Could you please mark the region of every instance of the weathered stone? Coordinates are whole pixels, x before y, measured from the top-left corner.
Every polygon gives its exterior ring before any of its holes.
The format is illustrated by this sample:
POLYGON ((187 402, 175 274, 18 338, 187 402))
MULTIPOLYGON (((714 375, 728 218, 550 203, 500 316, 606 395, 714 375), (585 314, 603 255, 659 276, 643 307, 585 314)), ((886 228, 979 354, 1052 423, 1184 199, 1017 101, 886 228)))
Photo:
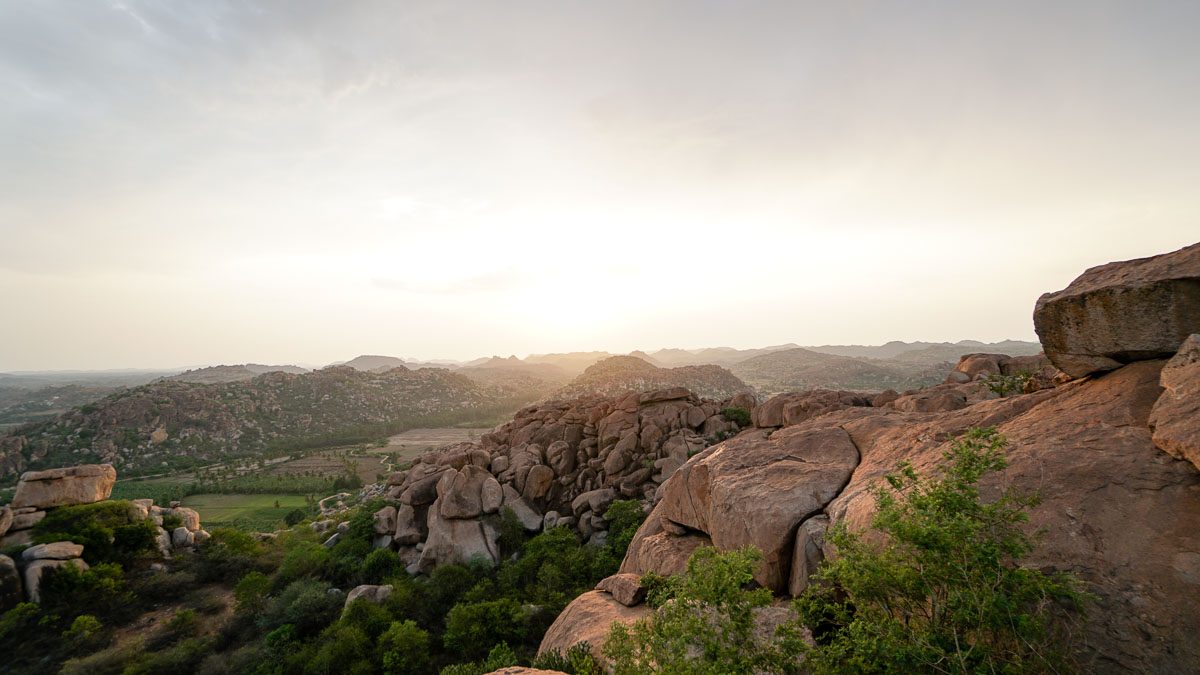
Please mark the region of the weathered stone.
POLYGON ((1062 371, 1076 378, 1093 373, 1111 370, 1133 361, 1172 357, 1189 334, 1200 332, 1200 243, 1173 252, 1152 257, 1112 263, 1089 269, 1063 290, 1040 296, 1034 312, 1035 328, 1049 360, 1062 371))
POLYGON ((182 507, 174 507, 167 512, 176 516, 182 521, 184 527, 190 532, 194 532, 200 529, 200 517, 197 511, 190 508, 182 507))
POLYGON ((683 573, 686 569, 688 557, 700 546, 712 546, 712 540, 702 532, 689 533, 683 536, 675 536, 664 531, 662 519, 652 515, 644 522, 635 535, 620 566, 619 573, 631 573, 639 576, 652 572, 665 576, 683 573))
POLYGON ((0 550, 13 546, 28 545, 32 543, 32 530, 10 530, 9 533, 0 539, 0 550))
POLYGON ((382 508, 373 514, 373 529, 375 533, 380 535, 389 534, 396 531, 397 523, 397 511, 395 507, 389 505, 382 508))
POLYGON ((543 517, 534 510, 510 484, 503 484, 502 491, 504 496, 502 508, 510 508, 527 531, 535 532, 542 528, 543 517))
POLYGON ((450 519, 443 517, 437 503, 429 509, 427 522, 428 532, 418 565, 420 572, 429 572, 438 566, 451 563, 467 563, 474 557, 479 556, 493 564, 499 561, 498 533, 479 519, 450 519))
POLYGON ((20 513, 13 516, 10 530, 15 531, 26 530, 31 528, 47 516, 45 511, 32 511, 34 512, 20 513))
POLYGON ((859 462, 858 452, 848 433, 837 427, 812 429, 791 427, 772 433, 760 430, 746 432, 712 448, 689 461, 665 484, 662 498, 650 518, 659 517, 707 534, 718 548, 730 549, 753 545, 764 553, 764 563, 755 576, 761 585, 778 592, 787 591, 795 527, 816 513, 838 495, 859 462))
POLYGON ((478 517, 484 513, 482 498, 483 485, 486 480, 495 480, 488 471, 474 465, 465 465, 461 470, 445 472, 437 485, 438 503, 441 517, 448 519, 465 519, 478 517))
POLYGON ((198 546, 211 539, 211 534, 205 530, 201 529, 192 533, 193 537, 193 545, 198 546))
POLYGON ((41 597, 40 586, 46 573, 60 568, 67 565, 73 565, 83 571, 89 570, 89 566, 86 562, 80 559, 69 560, 41 559, 26 564, 24 571, 25 591, 28 601, 34 603, 40 603, 41 597))
POLYGON ((628 573, 619 573, 601 580, 594 589, 598 591, 605 591, 611 594, 615 600, 627 607, 631 607, 641 604, 644 600, 648 590, 646 586, 642 585, 640 575, 628 573))
POLYGON ((607 508, 616 498, 616 492, 610 488, 601 488, 581 494, 572 501, 572 509, 575 516, 579 516, 586 511, 590 510, 594 513, 603 514, 607 508))
POLYGON ((1161 371, 1160 385, 1165 389, 1153 407, 1149 420, 1155 445, 1175 458, 1187 460, 1200 469, 1200 335, 1194 334, 1186 339, 1175 356, 1170 359, 1161 371))
POLYGON ((185 548, 193 545, 193 533, 185 526, 174 529, 171 534, 172 540, 172 546, 175 548, 185 548))
POLYGON ((8 556, 0 554, 0 615, 23 601, 23 592, 20 574, 14 561, 8 556))
POLYGON ((424 536, 424 532, 413 505, 403 504, 396 510, 396 527, 393 537, 395 543, 401 546, 413 545, 421 541, 424 536))
POLYGON ((555 649, 564 654, 575 644, 586 641, 597 658, 603 658, 601 654, 609 628, 613 622, 631 623, 650 612, 649 606, 642 605, 635 608, 627 607, 619 602, 609 593, 595 590, 580 595, 567 606, 546 632, 538 650, 539 655, 555 649))
POLYGON ((570 444, 565 441, 556 441, 548 446, 546 450, 547 460, 554 473, 561 476, 571 473, 575 469, 576 461, 575 453, 570 444))
POLYGON ((349 591, 346 595, 343 612, 348 609, 353 602, 360 600, 376 605, 383 604, 391 595, 393 591, 393 586, 389 584, 387 585, 359 585, 349 591))
POLYGON ((482 509, 485 514, 495 513, 499 509, 503 502, 503 492, 500 484, 496 479, 489 476, 485 479, 481 488, 481 503, 482 509))
POLYGON ((10 506, 14 508, 25 507, 47 508, 61 506, 92 503, 108 499, 116 478, 116 470, 109 464, 97 465, 86 465, 27 472, 22 475, 10 506))
POLYGON ((830 523, 828 516, 818 515, 803 522, 797 530, 793 552, 788 591, 791 596, 798 596, 809 586, 812 575, 816 573, 821 562, 825 559, 824 548, 825 535, 830 523))
POLYGON ((22 558, 26 561, 32 561, 42 559, 66 560, 81 557, 84 546, 68 541, 50 543, 37 545, 23 551, 22 558))
POLYGON ((546 495, 551 485, 553 484, 555 475, 553 469, 545 465, 539 464, 531 467, 527 476, 524 489, 522 493, 527 500, 536 500, 546 495))
POLYGON ((7 533, 11 526, 13 521, 13 514, 11 508, 4 506, 6 507, 0 507, 0 537, 3 537, 7 533))

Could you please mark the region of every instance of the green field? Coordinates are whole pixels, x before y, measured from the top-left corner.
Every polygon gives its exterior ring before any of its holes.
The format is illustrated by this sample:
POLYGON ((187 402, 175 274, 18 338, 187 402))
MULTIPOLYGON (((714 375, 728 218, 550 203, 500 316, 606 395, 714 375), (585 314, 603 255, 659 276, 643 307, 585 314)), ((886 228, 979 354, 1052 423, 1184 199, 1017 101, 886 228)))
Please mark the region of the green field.
POLYGON ((250 495, 228 494, 200 494, 184 497, 181 505, 198 511, 202 523, 218 525, 235 521, 256 521, 265 522, 282 520, 288 512, 296 508, 306 509, 307 505, 304 495, 278 495, 268 494, 250 495), (280 508, 274 508, 277 501, 280 508))

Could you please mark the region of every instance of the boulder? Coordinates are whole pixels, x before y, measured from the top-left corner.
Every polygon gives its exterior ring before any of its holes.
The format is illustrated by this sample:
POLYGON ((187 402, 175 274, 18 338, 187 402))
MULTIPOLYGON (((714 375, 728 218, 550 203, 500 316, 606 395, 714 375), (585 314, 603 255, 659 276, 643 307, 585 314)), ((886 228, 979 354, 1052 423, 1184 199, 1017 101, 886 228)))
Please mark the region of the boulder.
POLYGON ((153 499, 136 499, 130 501, 135 511, 134 516, 135 520, 142 521, 148 519, 154 506, 153 499))
POLYGON ((1175 458, 1185 460, 1200 468, 1200 335, 1194 334, 1186 339, 1175 356, 1170 359, 1161 371, 1160 384, 1164 390, 1152 409, 1149 419, 1155 445, 1175 458))
POLYGON ((640 575, 629 573, 618 573, 602 580, 596 585, 595 590, 608 592, 620 603, 628 608, 641 604, 645 599, 648 590, 646 586, 642 585, 640 575))
POLYGON ((481 499, 482 509, 485 514, 490 514, 498 511, 503 502, 504 495, 500 483, 494 478, 490 476, 485 479, 481 489, 481 499))
POLYGON ((23 601, 23 592, 21 580, 21 576, 13 559, 0 553, 0 615, 23 601))
POLYGON ((373 604, 382 604, 389 598, 393 591, 393 585, 359 585, 349 591, 346 595, 343 612, 349 608, 353 602, 360 599, 373 604))
POLYGON ((594 656, 598 659, 602 658, 601 652, 610 626, 615 621, 629 624, 651 612, 649 606, 628 607, 617 601, 610 593, 593 590, 578 596, 561 613, 546 632, 538 649, 539 656, 554 649, 564 654, 574 645, 584 641, 588 642, 594 656))
POLYGON ((793 426, 771 433, 761 430, 749 431, 716 446, 690 460, 664 484, 663 497, 651 515, 709 535, 714 545, 723 550, 753 545, 764 553, 765 559, 755 578, 763 586, 777 592, 787 591, 795 531, 800 523, 821 511, 843 489, 859 462, 858 449, 845 431, 837 427, 811 428, 793 426))
POLYGON ((22 557, 26 562, 43 559, 64 560, 79 558, 82 554, 84 546, 68 541, 50 543, 37 545, 23 551, 22 557))
POLYGON ((92 503, 108 499, 116 478, 116 470, 109 464, 96 465, 92 464, 23 473, 10 506, 14 508, 33 507, 40 509, 61 506, 92 503))
POLYGON ((1168 358, 1174 355, 1189 334, 1200 332, 1200 243, 1173 252, 1148 258, 1111 263, 1087 270, 1063 290, 1041 296, 1034 310, 1034 325, 1049 360, 1062 371, 1075 378, 1098 372, 1108 371, 1138 360, 1168 358))
POLYGON ((503 498, 503 507, 510 508, 527 531, 534 532, 542 528, 544 520, 521 496, 510 484, 504 484, 502 488, 503 498))
POLYGON ((0 550, 13 546, 17 546, 28 545, 32 543, 32 530, 10 530, 10 532, 0 539, 0 550))
POLYGON ((202 529, 192 533, 193 537, 193 545, 198 546, 211 539, 211 534, 202 529))
POLYGON ((200 529, 200 516, 195 510, 185 507, 175 507, 166 512, 180 518, 184 527, 190 532, 194 532, 200 529))
POLYGON ((29 563, 25 566, 24 573, 25 590, 28 601, 34 603, 40 603, 40 585, 45 574, 49 571, 58 569, 66 565, 73 565, 84 571, 89 570, 89 565, 81 559, 66 560, 46 559, 40 559, 29 563))
POLYGON ((478 517, 484 513, 483 504, 483 488, 485 481, 495 481, 488 471, 470 463, 458 471, 452 470, 443 473, 437 485, 438 507, 442 518, 451 519, 466 519, 478 517))
POLYGON ((390 534, 396 530, 397 524, 397 511, 395 507, 390 505, 382 508, 373 514, 373 529, 376 534, 384 535, 390 534))
POLYGON ((46 511, 37 511, 22 513, 18 513, 13 516, 10 530, 14 531, 25 530, 29 529, 46 517, 46 511))
POLYGON ((1001 364, 1009 359, 1007 355, 999 354, 974 353, 961 356, 954 370, 967 376, 967 381, 973 381, 985 376, 994 376, 1002 374, 1001 364))
POLYGON ((752 411, 757 404, 757 400, 753 394, 747 392, 743 392, 735 395, 728 403, 728 407, 735 407, 742 408, 748 411, 752 411))
POLYGON ((610 488, 601 488, 578 495, 572 502, 572 508, 575 516, 579 516, 584 512, 589 510, 596 514, 603 514, 609 505, 616 500, 616 492, 610 488))
POLYGON ((697 548, 712 545, 712 540, 702 532, 684 532, 678 535, 671 534, 664 529, 662 518, 650 517, 643 524, 636 533, 620 566, 619 573, 630 573, 639 577, 649 572, 653 572, 665 576, 683 573, 686 569, 688 559, 697 548))
POLYGON ((796 533, 788 591, 789 595, 796 596, 802 593, 811 582, 811 578, 825 558, 824 548, 825 542, 825 535, 830 523, 828 516, 822 514, 808 519, 801 524, 796 533))
POLYGON ((184 548, 192 546, 194 541, 193 533, 184 525, 173 530, 171 534, 171 539, 173 548, 184 548))
POLYGON ((499 562, 498 532, 479 519, 451 519, 443 517, 437 503, 429 509, 427 520, 428 533, 417 568, 422 572, 429 572, 438 566, 450 563, 467 563, 474 557, 479 556, 492 563, 499 562))
POLYGON ((0 537, 3 537, 7 533, 11 526, 13 521, 13 514, 11 508, 4 506, 6 507, 0 507, 0 537))
POLYGON ((554 470, 548 466, 539 464, 530 467, 526 480, 523 495, 529 500, 536 500, 546 495, 555 478, 554 470))
POLYGON ((393 535, 394 542, 401 546, 413 545, 421 541, 424 537, 424 531, 412 505, 402 504, 396 510, 396 528, 393 535))
POLYGON ((566 675, 560 671, 554 671, 516 666, 502 668, 485 674, 486 675, 566 675))

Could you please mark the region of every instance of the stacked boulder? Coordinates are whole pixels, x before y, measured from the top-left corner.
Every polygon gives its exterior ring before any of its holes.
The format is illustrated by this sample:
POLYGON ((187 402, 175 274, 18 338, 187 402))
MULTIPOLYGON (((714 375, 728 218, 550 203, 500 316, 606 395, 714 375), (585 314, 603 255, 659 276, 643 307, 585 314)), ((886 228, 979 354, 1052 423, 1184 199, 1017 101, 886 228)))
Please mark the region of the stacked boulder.
POLYGON ((737 432, 740 428, 720 413, 726 407, 754 408, 755 397, 744 393, 726 401, 704 400, 682 387, 657 391, 549 402, 518 411, 512 421, 483 436, 478 442, 459 444, 425 454, 408 470, 391 474, 385 496, 392 504, 375 514, 376 546, 396 549, 414 571, 427 571, 447 562, 463 562, 476 555, 498 561, 498 525, 501 511, 509 508, 528 532, 564 525, 576 528, 583 537, 597 544, 603 541, 608 526, 603 513, 615 499, 640 499, 652 504, 659 486, 692 456, 707 447, 715 436, 737 432))
MULTIPOLYGON (((835 392, 812 392, 762 404, 753 413, 759 429, 746 431, 694 457, 663 483, 660 500, 632 542, 620 571, 628 575, 680 573, 693 549, 706 544, 729 549, 752 543, 766 554, 755 579, 783 596, 804 591, 821 560, 835 553, 825 539, 826 529, 838 522, 857 532, 870 529, 876 501, 870 488, 905 460, 923 474, 935 469, 953 440, 974 427, 996 427, 1007 439, 1008 469, 982 483, 985 499, 1009 488, 1043 497, 1030 513, 1029 530, 1045 533, 1024 566, 1078 575, 1095 598, 1085 630, 1082 670, 1090 672, 1192 672, 1200 661, 1200 644, 1191 639, 1200 628, 1200 559, 1195 532, 1200 531, 1200 262, 1200 244, 1154 259, 1115 263, 1088 272, 1064 291, 1041 298, 1034 321, 1049 359, 1065 373, 1015 396, 972 394, 961 387, 981 388, 978 378, 1044 368, 1040 358, 1011 359, 994 355, 967 355, 940 392, 960 391, 964 400, 950 404, 918 403, 921 392, 874 398, 871 405, 835 392)), ((547 634, 561 647, 594 630, 598 599, 589 593, 572 602, 547 634)), ((611 590, 605 606, 619 604, 611 590)))
MULTIPOLYGON (((109 464, 67 467, 27 472, 20 477, 11 505, 0 508, 0 549, 12 546, 29 546, 33 541, 33 527, 55 508, 97 503, 108 499, 116 479, 115 469, 109 464)), ((16 560, 0 554, 0 613, 26 598, 31 602, 39 602, 41 579, 46 571, 73 564, 85 570, 89 567, 81 558, 83 546, 69 542, 56 542, 27 547, 16 560)), ((158 526, 158 545, 160 553, 165 557, 203 542, 209 538, 209 534, 200 528, 199 514, 193 510, 175 505, 166 509, 155 506, 152 500, 132 500, 131 522, 152 519, 158 526), (173 516, 182 523, 171 532, 163 528, 164 516, 173 516)))

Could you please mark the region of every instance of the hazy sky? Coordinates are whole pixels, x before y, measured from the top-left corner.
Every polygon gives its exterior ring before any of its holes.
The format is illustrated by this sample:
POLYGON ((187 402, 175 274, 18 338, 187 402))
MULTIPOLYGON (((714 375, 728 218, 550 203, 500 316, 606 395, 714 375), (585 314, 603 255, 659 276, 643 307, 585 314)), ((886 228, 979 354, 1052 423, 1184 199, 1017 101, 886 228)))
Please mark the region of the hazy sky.
POLYGON ((0 0, 0 370, 173 366, 248 362, 321 364, 367 352, 424 358, 597 349, 884 342, 888 340, 1033 339, 1031 312, 1038 294, 1061 288, 1088 266, 1177 249, 1200 239, 1200 2, 708 2, 133 2, 0 0))

